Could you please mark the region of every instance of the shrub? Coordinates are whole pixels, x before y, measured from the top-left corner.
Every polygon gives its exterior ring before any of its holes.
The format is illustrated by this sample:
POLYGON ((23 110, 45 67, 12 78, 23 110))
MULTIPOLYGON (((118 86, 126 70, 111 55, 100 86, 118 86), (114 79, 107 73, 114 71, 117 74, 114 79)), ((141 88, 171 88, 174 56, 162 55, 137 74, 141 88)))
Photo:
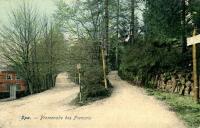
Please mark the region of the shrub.
POLYGON ((174 70, 180 68, 181 64, 181 53, 179 48, 173 47, 172 46, 169 42, 165 42, 161 43, 156 41, 146 41, 148 42, 139 41, 137 42, 135 42, 135 44, 131 46, 126 46, 122 48, 121 62, 119 70, 119 74, 122 78, 135 81, 134 80, 135 76, 138 76, 144 85, 149 85, 148 82, 149 81, 157 74, 162 72, 174 70))
POLYGON ((93 100, 104 97, 109 96, 110 92, 111 92, 109 87, 109 89, 105 89, 103 80, 102 61, 100 55, 100 51, 97 50, 98 46, 99 47, 97 43, 93 42, 91 42, 87 40, 88 41, 82 41, 78 43, 72 47, 68 47, 70 48, 70 55, 72 59, 69 59, 71 63, 70 65, 67 65, 67 69, 72 78, 78 76, 77 73, 76 64, 80 63, 82 68, 81 69, 81 76, 82 94, 82 98, 83 102, 87 102, 93 100))

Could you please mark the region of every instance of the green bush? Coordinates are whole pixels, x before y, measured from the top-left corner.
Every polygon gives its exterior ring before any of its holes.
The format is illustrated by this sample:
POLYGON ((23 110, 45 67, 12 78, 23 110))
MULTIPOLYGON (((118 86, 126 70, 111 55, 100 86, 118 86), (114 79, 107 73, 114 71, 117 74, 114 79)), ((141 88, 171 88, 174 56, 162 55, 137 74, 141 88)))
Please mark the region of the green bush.
POLYGON ((147 81, 151 81, 152 77, 159 73, 172 71, 177 69, 178 70, 181 66, 181 53, 179 48, 173 48, 171 42, 163 42, 161 43, 157 41, 149 41, 145 42, 141 41, 139 41, 134 44, 130 46, 126 46, 121 49, 122 53, 121 57, 121 61, 119 70, 119 74, 122 78, 134 81, 135 76, 138 76, 143 84, 145 85, 149 85, 147 81))
MULTIPOLYGON (((70 60, 71 64, 66 66, 71 77, 72 78, 76 77, 77 79, 78 73, 76 68, 76 64, 80 63, 81 65, 81 71, 80 69, 81 75, 82 97, 83 102, 87 102, 96 100, 97 99, 109 96, 111 92, 111 88, 107 89, 105 89, 104 84, 102 64, 102 61, 100 55, 100 51, 95 50, 100 46, 97 43, 88 41, 84 41, 78 43, 72 47, 70 45, 70 55, 68 55, 74 60, 70 60), (77 58, 75 59, 72 58, 77 58)), ((79 101, 80 100, 77 100, 77 104, 79 101)))
POLYGON ((109 96, 110 92, 110 87, 109 89, 105 89, 104 85, 103 76, 102 70, 99 68, 96 67, 101 67, 101 65, 97 65, 93 67, 91 67, 84 72, 83 75, 83 79, 82 83, 83 89, 82 88, 83 94, 83 99, 86 100, 93 98, 95 99, 99 97, 105 97, 109 96))

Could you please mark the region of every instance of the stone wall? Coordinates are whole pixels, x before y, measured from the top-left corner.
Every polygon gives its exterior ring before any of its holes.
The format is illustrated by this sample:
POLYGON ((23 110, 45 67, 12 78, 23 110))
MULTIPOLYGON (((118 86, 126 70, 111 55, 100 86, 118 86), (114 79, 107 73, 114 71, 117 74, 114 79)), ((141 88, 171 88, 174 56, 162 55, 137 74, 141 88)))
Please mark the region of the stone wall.
POLYGON ((188 95, 193 96, 193 92, 194 88, 193 84, 192 75, 191 73, 165 73, 158 75, 156 78, 156 84, 155 82, 157 89, 158 89, 162 91, 174 93, 178 93, 182 95, 188 95))

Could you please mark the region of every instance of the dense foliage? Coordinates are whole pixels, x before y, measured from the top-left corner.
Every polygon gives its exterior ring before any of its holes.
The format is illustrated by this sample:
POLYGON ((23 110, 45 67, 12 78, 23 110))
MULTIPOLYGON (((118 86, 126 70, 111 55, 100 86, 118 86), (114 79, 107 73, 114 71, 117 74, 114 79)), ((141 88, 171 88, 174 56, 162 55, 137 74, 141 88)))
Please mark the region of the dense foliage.
POLYGON ((122 77, 131 81, 134 81, 135 77, 139 78, 143 83, 144 84, 149 85, 145 83, 147 82, 153 77, 157 74, 164 72, 168 72, 175 70, 180 70, 181 60, 181 50, 178 48, 173 48, 170 44, 167 48, 166 45, 168 44, 157 42, 159 41, 149 41, 145 42, 143 41, 139 41, 130 47, 131 46, 129 46, 122 48, 121 62, 119 70, 119 72, 122 77))
POLYGON ((136 79, 141 81, 145 86, 149 86, 148 82, 158 74, 165 72, 181 71, 182 72, 191 72, 192 68, 192 57, 191 48, 186 46, 186 38, 191 35, 195 26, 199 32, 199 7, 196 6, 199 4, 198 0, 193 1, 187 0, 146 0, 144 2, 145 8, 143 11, 143 21, 144 25, 141 30, 144 33, 140 33, 140 39, 136 39, 133 45, 122 45, 121 54, 120 69, 119 67, 120 75, 124 78, 133 81, 136 79))
POLYGON ((76 83, 79 84, 78 77, 78 73, 77 64, 81 65, 80 73, 81 73, 81 81, 82 100, 85 102, 98 98, 105 97, 109 95, 111 90, 110 89, 105 89, 103 79, 103 72, 102 68, 101 63, 100 47, 97 42, 93 42, 88 40, 80 40, 77 42, 78 41, 72 42, 69 43, 72 45, 68 45, 68 48, 66 56, 68 61, 68 63, 66 63, 65 70, 67 70, 70 76, 71 80, 72 80, 76 83))

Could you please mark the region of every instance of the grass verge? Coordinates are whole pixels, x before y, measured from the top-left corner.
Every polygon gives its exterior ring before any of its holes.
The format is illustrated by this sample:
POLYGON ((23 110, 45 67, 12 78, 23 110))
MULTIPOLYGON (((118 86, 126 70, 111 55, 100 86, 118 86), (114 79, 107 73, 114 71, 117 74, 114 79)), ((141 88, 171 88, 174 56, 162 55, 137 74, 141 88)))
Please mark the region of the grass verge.
POLYGON ((176 112, 179 117, 187 123, 188 128, 200 128, 200 104, 196 104, 196 102, 192 100, 192 98, 187 96, 183 96, 176 94, 168 93, 155 90, 151 89, 147 88, 149 89, 146 89, 149 96, 150 95, 155 96, 157 99, 165 102, 169 105, 171 110, 176 112))

